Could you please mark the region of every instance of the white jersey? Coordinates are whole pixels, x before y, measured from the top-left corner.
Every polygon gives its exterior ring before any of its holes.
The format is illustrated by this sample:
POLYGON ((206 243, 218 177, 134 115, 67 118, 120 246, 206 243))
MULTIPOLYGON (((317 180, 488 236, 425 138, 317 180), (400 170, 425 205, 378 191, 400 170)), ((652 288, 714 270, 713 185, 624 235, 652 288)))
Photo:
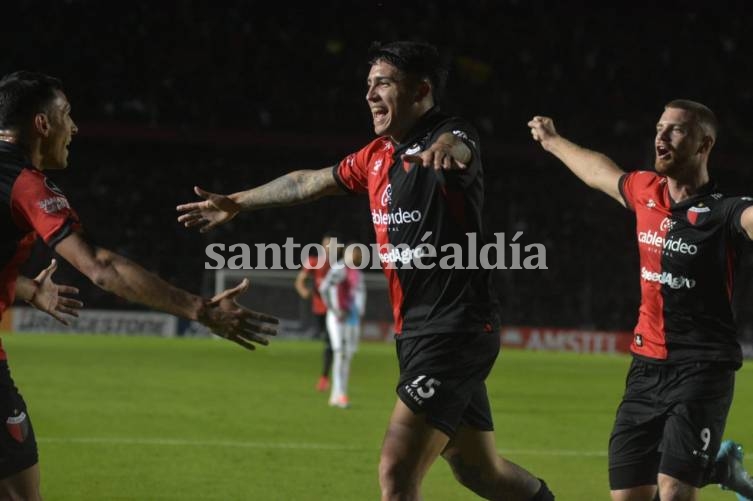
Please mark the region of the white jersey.
POLYGON ((320 285, 319 290, 322 298, 327 307, 326 322, 331 345, 333 352, 333 381, 330 405, 336 405, 346 399, 350 368, 350 362, 357 348, 360 335, 361 319, 365 311, 366 299, 366 290, 363 274, 359 269, 346 267, 343 261, 338 261, 327 273, 320 285))
POLYGON ((330 269, 320 285, 319 291, 328 309, 332 311, 338 319, 351 322, 358 322, 364 313, 366 304, 366 291, 364 278, 361 270, 347 267, 341 259, 330 269))

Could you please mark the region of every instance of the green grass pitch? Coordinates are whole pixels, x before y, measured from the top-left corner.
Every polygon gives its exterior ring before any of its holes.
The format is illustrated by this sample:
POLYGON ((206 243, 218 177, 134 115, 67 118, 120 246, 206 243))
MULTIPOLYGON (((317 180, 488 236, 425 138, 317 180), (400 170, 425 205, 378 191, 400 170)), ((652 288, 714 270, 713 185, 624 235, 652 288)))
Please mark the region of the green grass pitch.
MULTIPOLYGON (((377 463, 382 434, 395 399, 396 361, 393 345, 363 343, 352 364, 351 409, 343 410, 327 407, 327 396, 313 391, 322 356, 320 341, 278 341, 253 353, 221 340, 59 335, 6 335, 3 339, 15 380, 27 401, 39 441, 44 497, 49 500, 378 500, 377 463)), ((561 501, 591 501, 608 499, 605 451, 611 423, 621 393, 629 358, 555 353, 535 353, 504 350, 488 381, 500 452, 547 480, 561 501)), ((738 374, 736 395, 726 432, 753 451, 753 367, 745 366, 738 374)), ((423 490, 426 501, 477 499, 457 484, 441 458, 427 475, 423 490)), ((702 500, 735 501, 735 496, 710 485, 703 491, 702 500)))

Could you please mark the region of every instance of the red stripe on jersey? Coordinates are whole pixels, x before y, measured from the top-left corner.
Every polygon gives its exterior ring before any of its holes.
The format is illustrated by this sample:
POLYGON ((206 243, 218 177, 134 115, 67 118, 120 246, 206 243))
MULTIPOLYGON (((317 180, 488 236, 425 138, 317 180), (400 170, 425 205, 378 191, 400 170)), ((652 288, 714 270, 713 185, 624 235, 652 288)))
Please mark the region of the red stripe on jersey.
MULTIPOLYGON (((344 189, 358 193, 368 192, 372 220, 380 255, 389 251, 390 238, 389 233, 389 217, 392 200, 389 172, 394 163, 393 154, 395 150, 391 140, 385 137, 380 137, 370 143, 365 147, 342 160, 335 168, 335 179, 344 189)), ((390 298, 394 317, 394 329, 397 336, 402 332, 403 322, 402 312, 403 306, 403 291, 396 271, 395 264, 382 262, 382 266, 388 281, 390 298)))
POLYGON ((626 176, 622 186, 627 199, 636 214, 636 230, 639 248, 641 271, 641 302, 638 322, 635 328, 635 336, 630 348, 633 353, 656 359, 666 359, 668 355, 666 344, 666 337, 661 275, 664 271, 662 265, 662 246, 671 225, 667 223, 671 219, 670 202, 666 182, 661 182, 661 178, 652 173, 634 172, 626 176))
MULTIPOLYGON (((390 148, 384 148, 374 157, 373 164, 385 166, 376 170, 372 167, 369 177, 369 199, 375 233, 380 255, 389 251, 390 240, 389 233, 389 224, 383 220, 383 214, 389 214, 392 202, 391 197, 391 184, 389 176, 389 168, 392 162, 393 149, 389 143, 390 148)), ((382 267, 388 282, 390 299, 392 307, 394 323, 394 330, 397 336, 401 334, 403 326, 403 318, 402 313, 404 296, 402 287, 395 267, 397 263, 382 262, 382 267)))
MULTIPOLYGON (((664 300, 660 282, 641 279, 641 294, 642 298, 639 313, 638 323, 634 331, 636 335, 631 346, 632 352, 652 358, 666 359, 667 355, 664 317, 664 300)), ((655 253, 648 256, 641 255, 641 273, 646 269, 648 273, 662 273, 661 253, 655 253)), ((663 231, 662 235, 667 234, 663 231)))

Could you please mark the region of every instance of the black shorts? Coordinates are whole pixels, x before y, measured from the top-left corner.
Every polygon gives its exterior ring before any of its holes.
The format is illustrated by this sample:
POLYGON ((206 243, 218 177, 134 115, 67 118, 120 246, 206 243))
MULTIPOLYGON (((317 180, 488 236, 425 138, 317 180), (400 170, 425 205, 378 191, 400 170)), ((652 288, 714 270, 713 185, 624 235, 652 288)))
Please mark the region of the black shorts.
POLYGON ((625 489, 642 485, 656 485, 658 472, 668 475, 699 488, 708 483, 716 455, 719 449, 734 391, 735 370, 731 365, 711 362, 695 362, 673 365, 658 365, 634 358, 627 377, 625 394, 619 407, 609 444, 609 464, 610 486, 612 490, 625 489))
POLYGON ((4 425, 0 431, 0 478, 6 478, 22 471, 34 465, 38 462, 37 446, 30 418, 29 418, 24 400, 13 383, 8 366, 7 361, 0 361, 0 418, 4 425))
POLYGON ((415 413, 425 413, 427 422, 452 438, 460 423, 482 431, 493 431, 493 423, 485 381, 498 355, 500 347, 500 338, 498 332, 490 333, 452 333, 429 335, 397 340, 396 346, 400 370, 400 376, 396 390, 399 398, 415 413))

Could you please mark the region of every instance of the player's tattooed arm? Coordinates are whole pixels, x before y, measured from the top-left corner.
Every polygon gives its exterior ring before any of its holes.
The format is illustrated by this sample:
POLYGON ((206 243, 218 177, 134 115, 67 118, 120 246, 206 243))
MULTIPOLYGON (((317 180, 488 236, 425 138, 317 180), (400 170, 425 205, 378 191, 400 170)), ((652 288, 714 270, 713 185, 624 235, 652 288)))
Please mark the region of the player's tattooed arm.
POLYGON ((241 210, 252 210, 311 202, 325 196, 344 193, 335 180, 332 166, 317 170, 304 170, 294 171, 257 188, 233 194, 228 197, 238 204, 241 210))
POLYGON ((300 170, 289 173, 261 186, 229 195, 224 195, 208 192, 198 187, 194 188, 195 193, 204 200, 177 206, 176 210, 183 213, 177 220, 187 228, 196 227, 203 233, 232 219, 241 211, 248 211, 274 207, 294 205, 313 201, 324 196, 340 194, 344 193, 335 180, 332 166, 317 170, 300 170))
POLYGON ((753 240, 753 207, 749 207, 743 211, 741 217, 741 225, 745 231, 749 239, 753 240))

